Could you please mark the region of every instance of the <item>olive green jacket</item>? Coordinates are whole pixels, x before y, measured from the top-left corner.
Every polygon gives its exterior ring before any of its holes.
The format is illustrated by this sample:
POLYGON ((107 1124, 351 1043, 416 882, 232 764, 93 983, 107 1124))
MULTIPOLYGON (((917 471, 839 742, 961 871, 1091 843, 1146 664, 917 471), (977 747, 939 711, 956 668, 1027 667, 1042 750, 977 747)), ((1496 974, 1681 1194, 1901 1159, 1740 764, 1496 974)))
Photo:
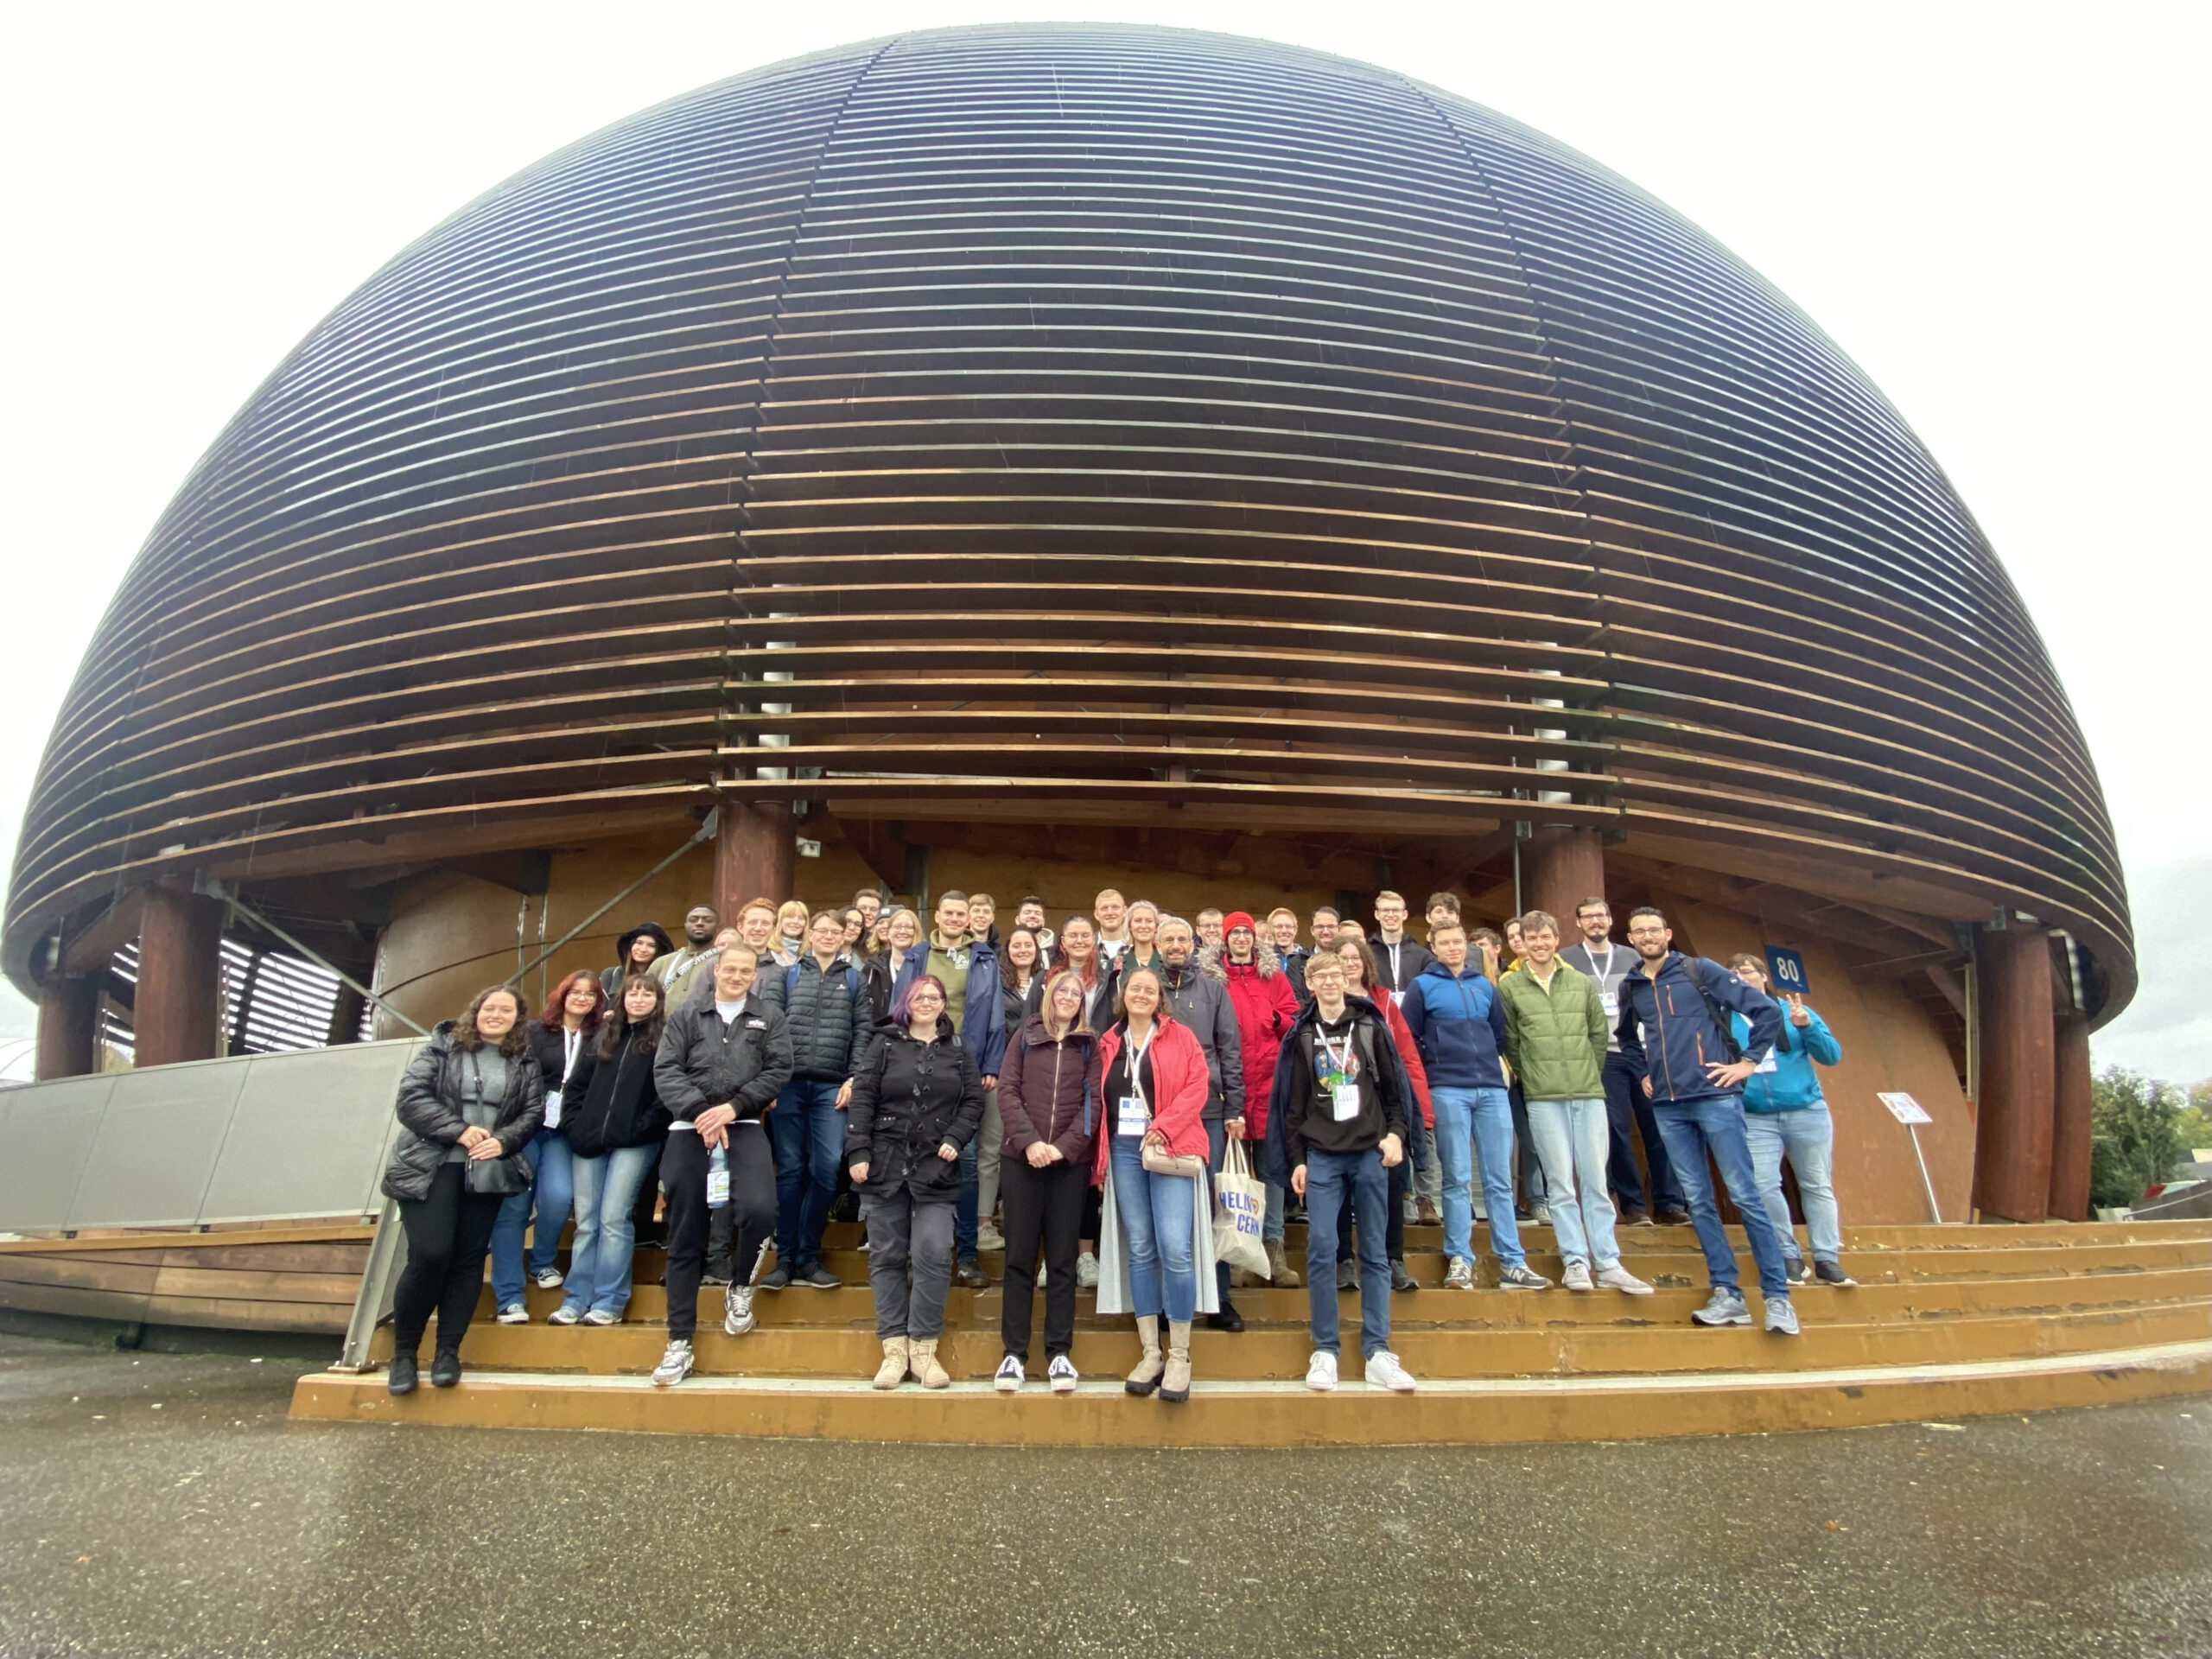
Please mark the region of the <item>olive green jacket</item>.
POLYGON ((1497 988, 1506 1016, 1505 1054, 1528 1100, 1603 1098, 1602 1071, 1607 1051, 1607 1027, 1599 988, 1592 979, 1562 963, 1557 964, 1548 990, 1526 966, 1501 976, 1497 988))

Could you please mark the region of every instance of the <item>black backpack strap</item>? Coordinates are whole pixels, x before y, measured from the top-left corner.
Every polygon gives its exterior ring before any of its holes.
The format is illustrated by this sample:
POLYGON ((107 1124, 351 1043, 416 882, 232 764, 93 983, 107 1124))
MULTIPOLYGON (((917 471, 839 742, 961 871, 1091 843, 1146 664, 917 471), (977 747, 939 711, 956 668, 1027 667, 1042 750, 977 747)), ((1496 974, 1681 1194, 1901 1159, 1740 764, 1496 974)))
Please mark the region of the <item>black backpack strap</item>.
POLYGON ((1721 1038, 1730 1063, 1738 1063, 1744 1057, 1743 1048, 1734 1034, 1729 1009, 1717 998, 1702 970, 1702 959, 1685 957, 1686 969, 1696 987, 1721 1038))

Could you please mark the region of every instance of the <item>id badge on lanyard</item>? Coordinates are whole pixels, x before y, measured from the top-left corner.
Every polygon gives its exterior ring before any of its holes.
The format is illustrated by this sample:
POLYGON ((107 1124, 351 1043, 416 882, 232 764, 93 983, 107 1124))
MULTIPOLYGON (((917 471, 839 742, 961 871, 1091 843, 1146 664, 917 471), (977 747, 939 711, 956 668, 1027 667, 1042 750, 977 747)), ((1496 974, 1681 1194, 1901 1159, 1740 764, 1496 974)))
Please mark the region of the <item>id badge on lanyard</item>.
POLYGON ((1149 1130, 1151 1116, 1141 1077, 1141 1064, 1156 1030, 1156 1027, 1147 1036, 1143 1044, 1131 1046, 1127 1054, 1129 1085, 1133 1092, 1117 1098, 1116 1135, 1122 1136, 1142 1136, 1149 1130))

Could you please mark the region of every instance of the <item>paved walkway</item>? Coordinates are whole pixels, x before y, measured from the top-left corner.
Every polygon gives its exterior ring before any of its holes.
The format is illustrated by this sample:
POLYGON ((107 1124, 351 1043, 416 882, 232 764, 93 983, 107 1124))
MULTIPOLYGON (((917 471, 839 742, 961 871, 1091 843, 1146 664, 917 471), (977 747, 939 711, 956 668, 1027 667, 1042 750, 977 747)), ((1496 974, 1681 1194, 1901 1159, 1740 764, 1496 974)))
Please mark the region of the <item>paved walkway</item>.
POLYGON ((11 1653, 772 1654, 1505 1654, 2197 1655, 2212 1648, 2212 1404, 2197 1400, 2018 1418, 1710 1441, 1280 1452, 996 1451, 288 1423, 283 1412, 298 1361, 107 1351, 0 1336, 0 1651, 11 1653))

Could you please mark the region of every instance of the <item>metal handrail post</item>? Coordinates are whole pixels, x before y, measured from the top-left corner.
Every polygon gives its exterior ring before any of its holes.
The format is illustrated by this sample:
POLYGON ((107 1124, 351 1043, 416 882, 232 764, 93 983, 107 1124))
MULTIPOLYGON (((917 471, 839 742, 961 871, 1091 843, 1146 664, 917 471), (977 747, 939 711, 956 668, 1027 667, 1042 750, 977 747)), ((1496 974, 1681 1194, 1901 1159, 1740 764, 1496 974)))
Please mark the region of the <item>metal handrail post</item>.
POLYGON ((375 1328, 391 1313, 396 1282, 405 1260, 405 1241, 396 1201, 386 1198, 380 1212, 339 1360, 329 1369, 357 1375, 372 1369, 368 1355, 375 1328))

